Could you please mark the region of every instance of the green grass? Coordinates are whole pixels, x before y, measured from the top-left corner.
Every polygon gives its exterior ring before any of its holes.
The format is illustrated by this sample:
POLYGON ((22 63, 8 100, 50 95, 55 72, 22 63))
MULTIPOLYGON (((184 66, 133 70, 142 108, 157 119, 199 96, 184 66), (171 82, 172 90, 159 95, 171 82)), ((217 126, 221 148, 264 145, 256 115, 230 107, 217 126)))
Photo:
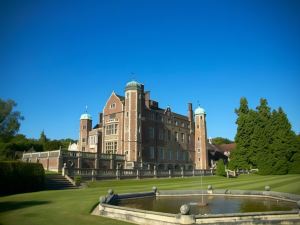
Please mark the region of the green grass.
POLYGON ((47 171, 46 169, 45 174, 47 175, 51 174, 49 175, 54 174, 60 174, 60 173, 53 171, 47 171))
MULTIPOLYGON (((116 193, 126 193, 131 192, 150 191, 154 185, 159 189, 169 190, 174 189, 184 189, 188 190, 200 188, 200 177, 194 177, 190 178, 156 179, 128 180, 120 180, 102 181, 90 183, 88 188, 75 190, 46 191, 8 196, 0 198, 0 225, 12 224, 33 225, 66 225, 86 224, 90 225, 103 224, 127 224, 127 223, 95 216, 91 216, 90 212, 97 203, 100 195, 105 195, 108 189, 113 188, 116 193)), ((205 189, 209 183, 215 188, 222 189, 263 190, 265 185, 270 185, 273 191, 286 192, 300 194, 300 175, 269 176, 249 175, 243 175, 237 178, 228 179, 220 177, 203 177, 203 186, 205 189)))

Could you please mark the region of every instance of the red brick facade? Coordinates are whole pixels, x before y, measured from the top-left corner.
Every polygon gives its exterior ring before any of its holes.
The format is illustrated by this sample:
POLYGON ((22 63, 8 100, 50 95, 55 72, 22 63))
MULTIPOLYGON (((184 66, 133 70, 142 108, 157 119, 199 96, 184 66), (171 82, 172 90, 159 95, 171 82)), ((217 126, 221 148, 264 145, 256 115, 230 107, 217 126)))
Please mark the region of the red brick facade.
POLYGON ((165 109, 159 108, 158 102, 154 101, 150 99, 150 93, 144 91, 144 85, 134 81, 127 83, 124 96, 120 96, 113 92, 107 101, 99 120, 99 124, 92 130, 92 120, 81 119, 80 124, 80 128, 79 151, 88 151, 93 152, 125 155, 125 168, 139 167, 143 167, 147 168, 155 166, 162 169, 178 169, 182 167, 186 169, 208 169, 208 165, 206 144, 207 140, 206 127, 206 120, 204 110, 194 116, 192 104, 188 104, 188 111, 187 116, 173 113, 169 106, 165 109), (97 147, 91 148, 91 139, 95 147, 95 141, 91 138, 91 134, 98 137, 97 147), (87 133, 83 128, 85 125, 89 129, 87 133), (84 144, 83 140, 88 140, 84 144))

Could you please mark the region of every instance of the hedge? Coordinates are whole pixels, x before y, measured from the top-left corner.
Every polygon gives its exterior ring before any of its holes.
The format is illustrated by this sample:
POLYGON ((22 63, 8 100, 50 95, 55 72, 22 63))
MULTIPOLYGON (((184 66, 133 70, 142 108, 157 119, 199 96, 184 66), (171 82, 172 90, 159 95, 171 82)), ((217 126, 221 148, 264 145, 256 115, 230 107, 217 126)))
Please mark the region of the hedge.
POLYGON ((44 189, 45 173, 42 164, 36 163, 28 163, 13 161, 0 161, 0 194, 2 195, 19 193, 36 191, 44 189))

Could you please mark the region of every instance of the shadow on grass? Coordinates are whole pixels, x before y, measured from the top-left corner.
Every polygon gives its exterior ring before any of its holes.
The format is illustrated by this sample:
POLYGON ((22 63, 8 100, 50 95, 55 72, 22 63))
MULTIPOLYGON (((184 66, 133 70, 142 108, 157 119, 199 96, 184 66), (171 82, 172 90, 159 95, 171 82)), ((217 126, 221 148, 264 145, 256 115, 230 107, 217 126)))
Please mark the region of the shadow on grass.
POLYGON ((51 202, 49 201, 24 201, 20 202, 10 201, 3 201, 5 202, 0 202, 0 212, 4 212, 18 209, 30 207, 40 205, 47 204, 51 202))

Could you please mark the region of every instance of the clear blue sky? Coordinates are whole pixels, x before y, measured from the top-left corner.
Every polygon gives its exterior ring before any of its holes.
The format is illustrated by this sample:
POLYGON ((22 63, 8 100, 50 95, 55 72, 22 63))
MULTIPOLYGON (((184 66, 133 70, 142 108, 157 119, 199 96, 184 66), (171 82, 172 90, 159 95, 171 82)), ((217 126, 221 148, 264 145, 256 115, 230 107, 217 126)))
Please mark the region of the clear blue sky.
POLYGON ((220 136, 233 139, 236 131, 234 108, 238 107, 240 97, 246 96, 251 107, 257 107, 260 97, 267 98, 272 109, 282 106, 291 122, 295 132, 300 133, 300 1, 295 0, 269 1, 256 0, 246 1, 205 0, 189 1, 147 1, 143 0, 105 1, 16 1, 2 0, 0 4, 0 95, 2 99, 13 98, 18 104, 17 110, 21 111, 25 118, 21 126, 20 133, 37 138, 43 129, 49 138, 78 138, 79 118, 86 106, 95 120, 113 90, 123 95, 125 84, 133 78, 131 72, 135 73, 134 78, 138 81, 144 83, 146 89, 151 91, 152 98, 159 101, 161 107, 171 106, 172 110, 186 115, 188 101, 196 106, 198 101, 207 112, 207 121, 208 135, 213 137, 220 136))

